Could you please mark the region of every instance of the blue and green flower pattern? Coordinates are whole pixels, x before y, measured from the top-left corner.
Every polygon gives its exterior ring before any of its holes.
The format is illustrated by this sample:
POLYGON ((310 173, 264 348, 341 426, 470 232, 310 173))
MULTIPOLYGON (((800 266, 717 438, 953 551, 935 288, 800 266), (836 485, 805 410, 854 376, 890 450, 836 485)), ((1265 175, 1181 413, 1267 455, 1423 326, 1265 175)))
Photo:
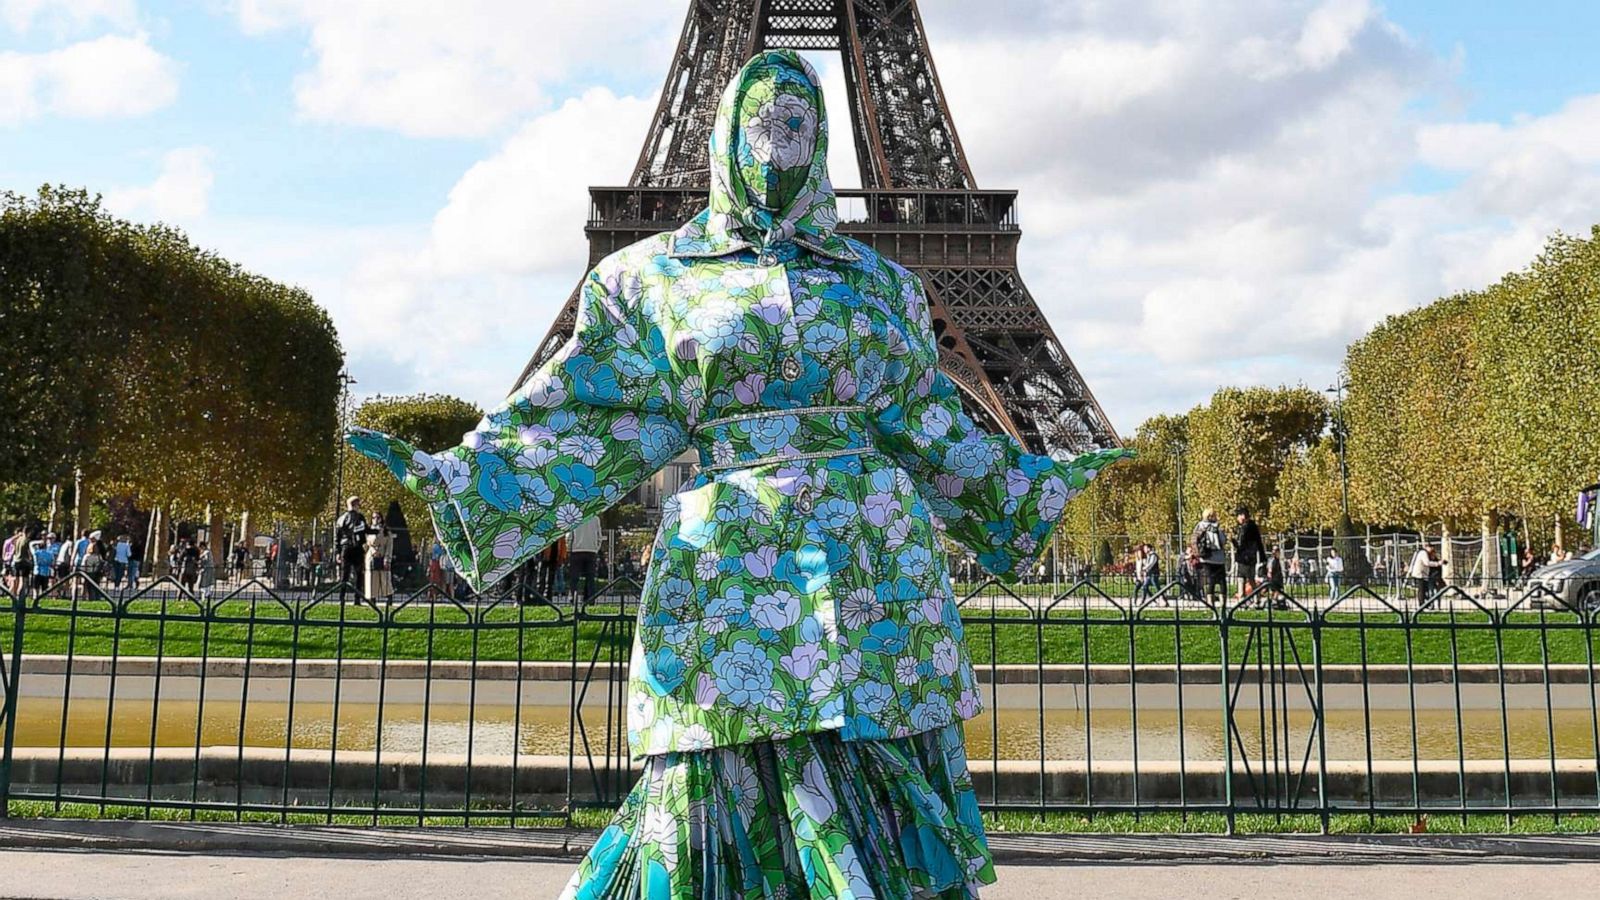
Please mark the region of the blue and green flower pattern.
POLYGON ((1069 499, 1125 450, 1096 451, 1065 462, 1029 453, 1009 436, 983 434, 963 412, 954 384, 942 373, 927 303, 917 276, 837 231, 821 91, 807 63, 786 50, 758 55, 727 90, 713 131, 711 204, 683 227, 629 246, 600 262, 584 281, 575 335, 457 447, 431 455, 380 433, 357 430, 348 439, 426 499, 457 570, 479 589, 500 579, 583 520, 611 506, 672 459, 692 449, 701 461, 698 475, 664 505, 643 593, 630 675, 629 740, 635 756, 692 752, 833 731, 845 741, 897 739, 946 727, 977 714, 981 704, 940 544, 940 532, 974 551, 982 566, 1011 580, 1039 555, 1069 499))

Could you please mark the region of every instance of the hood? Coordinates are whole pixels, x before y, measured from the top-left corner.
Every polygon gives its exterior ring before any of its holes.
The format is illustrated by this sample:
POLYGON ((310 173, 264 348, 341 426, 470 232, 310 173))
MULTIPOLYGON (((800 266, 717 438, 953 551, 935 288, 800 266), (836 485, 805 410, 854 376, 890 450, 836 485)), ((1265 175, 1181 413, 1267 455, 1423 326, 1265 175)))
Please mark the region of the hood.
POLYGON ((673 256, 718 256, 745 248, 760 250, 792 242, 828 256, 852 260, 856 256, 835 232, 837 216, 835 196, 827 171, 827 120, 820 82, 813 68, 793 50, 772 50, 761 53, 745 64, 723 93, 709 142, 710 190, 709 207, 674 233, 673 256))
POLYGON ((1569 577, 1574 575, 1600 573, 1600 560, 1588 560, 1576 558, 1571 560, 1548 564, 1537 570, 1532 577, 1536 578, 1557 577, 1569 577))

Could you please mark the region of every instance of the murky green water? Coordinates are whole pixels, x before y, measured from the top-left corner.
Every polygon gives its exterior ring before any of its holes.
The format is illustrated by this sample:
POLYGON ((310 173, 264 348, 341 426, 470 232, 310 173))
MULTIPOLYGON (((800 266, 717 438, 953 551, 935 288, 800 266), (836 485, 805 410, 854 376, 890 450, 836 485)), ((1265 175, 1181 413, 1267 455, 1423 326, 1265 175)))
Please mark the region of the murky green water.
MULTIPOLYGON (((17 747, 149 747, 244 746, 283 748, 290 733, 295 748, 372 751, 380 742, 384 751, 463 754, 510 755, 515 747, 523 754, 567 754, 571 737, 566 706, 494 705, 430 705, 386 702, 380 718, 377 704, 345 702, 339 706, 336 735, 332 703, 296 702, 291 713, 287 703, 252 701, 242 709, 238 700, 206 702, 203 718, 195 701, 163 699, 155 711, 149 699, 119 700, 108 723, 106 700, 74 698, 65 706, 60 698, 22 698, 18 708, 17 747)), ((1508 752, 1514 758, 1548 757, 1552 730, 1558 757, 1595 758, 1594 727, 1588 710, 1556 710, 1548 720, 1544 710, 1509 710, 1504 720, 1497 710, 1464 712, 1460 728, 1452 711, 1418 710, 1414 727, 1408 711, 1373 711, 1369 729, 1360 711, 1330 711, 1327 724, 1327 758, 1360 761, 1371 751, 1373 759, 1457 759, 1499 759, 1508 752)), ((967 723, 970 757, 1037 761, 1042 753, 1049 760, 1132 759, 1136 749, 1140 760, 1177 760, 1181 754, 1189 760, 1221 760, 1225 750, 1220 711, 1187 711, 1181 731, 1176 711, 1140 711, 1136 725, 1129 711, 1096 708, 1088 718, 1079 710, 1048 711, 1042 721, 1034 710, 1002 710, 996 717, 987 713, 967 723)), ((1290 713, 1288 722, 1241 711, 1235 726, 1249 756, 1302 758, 1311 739, 1309 712, 1290 713)), ((606 723, 604 709, 588 709, 585 722, 592 751, 602 753, 606 723)))

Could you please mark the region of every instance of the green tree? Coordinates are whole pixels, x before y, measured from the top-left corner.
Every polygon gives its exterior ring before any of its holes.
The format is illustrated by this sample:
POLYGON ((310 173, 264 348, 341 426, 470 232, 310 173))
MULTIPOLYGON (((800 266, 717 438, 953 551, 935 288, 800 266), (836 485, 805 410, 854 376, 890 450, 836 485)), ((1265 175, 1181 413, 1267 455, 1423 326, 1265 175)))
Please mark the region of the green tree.
POLYGON ((66 484, 81 470, 85 487, 77 501, 123 494, 147 508, 172 504, 182 512, 231 509, 311 514, 327 494, 334 455, 325 437, 332 429, 342 352, 330 319, 304 291, 272 282, 191 244, 183 233, 165 226, 138 226, 112 218, 87 192, 45 187, 34 198, 7 193, 0 201, 0 325, 19 350, 0 385, 0 399, 20 427, 0 430, 0 482, 66 484))
MULTIPOLYGON (((464 433, 473 430, 484 414, 479 407, 453 396, 432 394, 375 396, 366 400, 355 410, 352 418, 355 425, 381 431, 405 439, 420 449, 432 452, 459 444, 464 433)), ((426 529, 431 520, 426 504, 414 494, 403 488, 386 469, 354 451, 335 434, 343 454, 344 494, 362 497, 365 509, 381 513, 397 500, 411 529, 426 529)), ((325 510, 343 509, 343 499, 334 497, 325 510)))
POLYGON ((1313 444, 1327 427, 1328 405, 1324 396, 1305 387, 1247 388, 1218 389, 1207 404, 1196 408, 1188 414, 1185 490, 1186 515, 1193 521, 1204 506, 1226 511, 1241 505, 1250 507, 1259 518, 1269 519, 1271 502, 1277 494, 1277 478, 1293 452, 1313 444))
POLYGON ((1570 514, 1576 489, 1600 478, 1600 441, 1595 424, 1600 405, 1600 226, 1586 238, 1556 234, 1527 270, 1509 276, 1488 290, 1477 319, 1480 327, 1483 433, 1493 438, 1477 449, 1487 452, 1496 490, 1490 495, 1499 509, 1548 520, 1570 514))

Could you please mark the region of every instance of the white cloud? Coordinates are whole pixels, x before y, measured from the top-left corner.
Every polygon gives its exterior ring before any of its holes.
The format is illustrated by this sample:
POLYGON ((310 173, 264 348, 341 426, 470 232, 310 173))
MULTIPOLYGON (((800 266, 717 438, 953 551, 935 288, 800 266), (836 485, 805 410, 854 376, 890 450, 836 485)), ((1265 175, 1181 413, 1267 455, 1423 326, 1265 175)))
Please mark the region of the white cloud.
POLYGON ((539 271, 572 273, 574 280, 588 254, 582 226, 589 211, 589 184, 626 184, 655 106, 653 100, 616 96, 606 88, 594 88, 553 111, 530 120, 488 158, 472 166, 450 191, 448 202, 435 217, 432 230, 433 257, 439 271, 453 274, 488 271, 519 273, 539 271))
MULTIPOLYGON (((1023 275, 1115 423, 1126 433, 1151 413, 1187 409, 1223 383, 1328 383, 1348 342, 1384 316, 1461 288, 1483 285, 1524 264, 1553 229, 1587 229, 1600 205, 1600 96, 1575 98, 1553 114, 1498 123, 1443 120, 1430 100, 1454 90, 1455 61, 1432 56, 1364 0, 1152 0, 1117 2, 923 0, 921 9, 958 130, 981 185, 1021 190, 1023 275), (1398 188, 1418 166, 1459 173, 1458 184, 1421 194, 1398 188)), ((303 115, 427 135, 510 134, 461 176, 435 216, 387 242, 338 251, 360 263, 313 280, 335 315, 365 389, 449 389, 484 403, 498 399, 583 271, 586 186, 626 181, 652 104, 636 98, 664 78, 682 3, 494 4, 481 0, 461 9, 424 5, 245 0, 238 9, 246 28, 306 30, 312 62, 296 86, 303 115), (549 97, 608 82, 552 109, 549 97)), ((840 69, 823 61, 835 133, 830 155, 840 185, 855 180, 840 69)))
POLYGON ((38 26, 61 33, 77 32, 95 23, 105 22, 122 29, 131 29, 137 24, 137 10, 135 0, 0 0, 0 22, 18 34, 26 34, 38 26))
POLYGON ((1223 383, 1327 383, 1349 342, 1382 317, 1465 287, 1480 286, 1526 263, 1552 230, 1586 228, 1600 204, 1600 98, 1578 98, 1553 115, 1506 124, 1425 121, 1418 102, 1450 89, 1451 63, 1428 54, 1366 2, 1194 2, 1060 4, 1054 9, 924 3, 930 40, 964 145, 983 186, 1020 188, 1023 216, 1022 272, 1116 426, 1127 433, 1149 414, 1189 407, 1223 383), (1462 172, 1458 187, 1413 196, 1395 189, 1419 163, 1462 172))
POLYGON ((470 0, 446 4, 423 0, 353 0, 331 3, 320 0, 241 0, 238 7, 241 25, 255 33, 296 27, 308 31, 314 65, 297 79, 295 92, 298 110, 314 120, 378 127, 416 136, 476 136, 488 134, 550 104, 551 88, 586 73, 618 80, 646 65, 654 70, 670 51, 671 27, 682 16, 675 4, 634 0, 589 0, 583 3, 528 3, 523 0, 470 0))
POLYGON ((587 244, 582 227, 588 212, 588 185, 626 183, 655 104, 654 98, 621 97, 597 87, 526 123, 487 158, 467 169, 427 229, 360 246, 353 269, 316 276, 313 286, 335 319, 357 377, 372 391, 447 390, 489 405, 502 398, 585 270, 587 244))
POLYGON ((202 146, 173 149, 164 154, 159 174, 149 184, 113 189, 105 194, 105 204, 120 215, 143 220, 157 220, 174 223, 193 222, 206 214, 214 179, 210 164, 211 152, 202 146))
POLYGON ((137 116, 165 107, 176 98, 178 89, 178 64, 152 47, 144 34, 110 35, 74 43, 59 49, 36 53, 0 52, 0 126, 13 125, 47 114, 86 119, 137 116))

